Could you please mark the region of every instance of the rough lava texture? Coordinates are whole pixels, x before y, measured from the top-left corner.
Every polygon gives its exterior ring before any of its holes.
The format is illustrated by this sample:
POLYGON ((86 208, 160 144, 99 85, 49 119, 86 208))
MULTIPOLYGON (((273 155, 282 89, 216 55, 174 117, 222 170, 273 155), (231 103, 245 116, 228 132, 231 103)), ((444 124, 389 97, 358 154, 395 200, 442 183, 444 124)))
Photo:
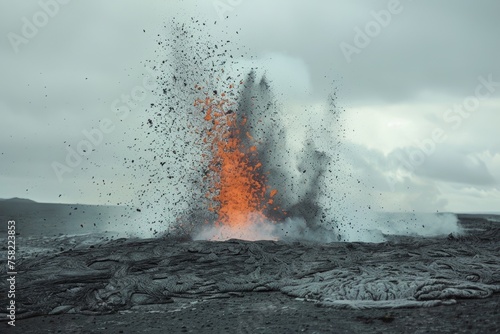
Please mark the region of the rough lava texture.
MULTIPOLYGON (((238 297, 242 292, 277 292, 324 306, 356 309, 373 308, 424 307, 455 303, 463 298, 486 298, 500 291, 500 264, 497 259, 500 249, 500 225, 484 221, 482 225, 474 224, 466 236, 442 238, 398 238, 382 244, 356 243, 334 243, 324 244, 296 242, 292 243, 267 241, 253 242, 231 240, 224 242, 186 241, 158 239, 140 240, 121 239, 89 247, 48 255, 26 257, 18 265, 18 289, 16 301, 18 319, 40 315, 69 313, 92 314, 106 314, 128 309, 138 305, 171 303, 175 297, 197 300, 238 297)), ((0 303, 7 303, 3 294, 0 303)), ((7 288, 5 279, 0 287, 7 288)))

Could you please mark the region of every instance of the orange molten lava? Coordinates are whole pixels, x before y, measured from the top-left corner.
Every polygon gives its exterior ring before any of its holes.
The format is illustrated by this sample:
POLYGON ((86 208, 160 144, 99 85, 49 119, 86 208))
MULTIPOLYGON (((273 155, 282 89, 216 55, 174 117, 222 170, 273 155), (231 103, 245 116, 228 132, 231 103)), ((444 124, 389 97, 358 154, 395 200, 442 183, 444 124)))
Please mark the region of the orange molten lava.
MULTIPOLYGON (((203 141, 210 153, 209 171, 205 178, 209 185, 209 190, 205 197, 212 203, 209 210, 218 214, 217 225, 232 228, 243 229, 256 222, 264 221, 267 205, 273 205, 273 197, 277 194, 277 190, 269 190, 266 184, 267 179, 262 170, 262 165, 258 159, 257 147, 253 145, 248 147, 243 143, 241 130, 247 119, 238 120, 237 113, 230 109, 231 104, 224 93, 219 98, 216 94, 212 97, 207 95, 204 99, 195 100, 195 106, 202 106, 204 114, 204 120, 208 122, 208 126, 204 134, 203 141)), ((243 135, 251 142, 255 141, 250 133, 246 132, 243 135)))

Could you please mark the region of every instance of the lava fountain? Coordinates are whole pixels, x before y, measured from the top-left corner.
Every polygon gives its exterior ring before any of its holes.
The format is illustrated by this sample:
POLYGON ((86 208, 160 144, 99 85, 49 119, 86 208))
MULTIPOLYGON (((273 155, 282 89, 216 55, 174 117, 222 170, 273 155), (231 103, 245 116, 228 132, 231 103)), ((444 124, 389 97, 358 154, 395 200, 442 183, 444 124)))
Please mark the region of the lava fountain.
POLYGON ((225 240, 233 238, 249 240, 282 239, 305 234, 325 235, 325 225, 329 232, 335 228, 333 220, 327 221, 326 211, 318 203, 326 169, 332 169, 329 156, 312 145, 305 145, 300 155, 289 147, 284 119, 289 120, 295 116, 282 111, 265 75, 256 74, 259 68, 247 68, 230 53, 231 40, 215 41, 204 33, 204 29, 192 31, 199 23, 192 21, 193 26, 173 23, 171 39, 158 43, 164 50, 161 61, 151 67, 156 70, 161 89, 156 92, 158 100, 151 104, 149 119, 144 124, 150 140, 146 148, 137 147, 142 156, 146 151, 149 157, 132 161, 130 167, 135 171, 139 169, 147 172, 148 180, 139 194, 140 205, 152 211, 149 221, 167 226, 165 235, 200 240, 225 240))
MULTIPOLYGON (((239 117, 233 101, 228 98, 228 94, 223 92, 219 95, 217 91, 205 92, 204 97, 196 99, 194 106, 200 108, 207 126, 202 133, 204 151, 202 159, 208 159, 208 169, 203 179, 208 185, 208 190, 205 196, 209 203, 208 210, 217 214, 216 229, 212 229, 213 239, 226 239, 232 237, 237 237, 247 239, 260 239, 267 238, 257 231, 270 222, 265 213, 269 209, 277 211, 279 207, 273 207, 274 202, 273 197, 279 192, 267 186, 267 178, 262 169, 263 166, 259 159, 256 140, 252 137, 251 133, 244 128, 247 122, 247 117, 239 117)), ((196 84, 195 88, 200 92, 204 89, 196 84)), ((228 89, 232 90, 236 87, 231 84, 228 89)))

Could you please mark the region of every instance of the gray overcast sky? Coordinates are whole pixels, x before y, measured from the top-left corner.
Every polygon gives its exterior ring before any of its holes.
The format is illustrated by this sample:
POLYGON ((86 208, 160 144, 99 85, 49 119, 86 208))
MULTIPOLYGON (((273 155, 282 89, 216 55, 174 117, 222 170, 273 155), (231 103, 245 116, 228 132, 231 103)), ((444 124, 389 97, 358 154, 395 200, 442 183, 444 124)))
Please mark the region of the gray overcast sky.
POLYGON ((133 190, 122 191, 120 185, 129 183, 130 176, 121 164, 132 136, 140 136, 138 126, 144 119, 143 111, 150 97, 134 109, 130 117, 121 122, 112 111, 112 102, 139 85, 148 74, 144 67, 144 61, 157 58, 157 35, 169 36, 163 25, 175 16, 181 22, 192 16, 220 24, 207 26, 216 37, 228 37, 247 51, 241 66, 257 63, 264 66, 290 112, 300 114, 303 104, 321 109, 335 78, 339 88, 339 104, 345 108, 350 131, 348 139, 354 153, 353 161, 364 169, 386 209, 472 211, 500 211, 500 46, 498 42, 500 2, 493 0, 400 1, 397 7, 389 1, 283 0, 199 0, 169 1, 97 0, 58 2, 58 9, 50 5, 58 0, 26 1, 5 0, 0 3, 0 71, 3 79, 0 84, 0 198, 18 196, 43 201, 98 203, 128 201, 134 196, 133 190), (97 127, 102 118, 112 119, 115 128, 85 161, 59 181, 51 166, 54 161, 64 162, 67 145, 75 145, 83 139, 82 131, 97 127), (23 26, 34 21, 43 23, 36 33, 23 26), (90 182, 92 176, 111 181, 97 187, 90 182), (448 110, 464 103, 468 103, 470 112, 448 110), (44 8, 54 11, 51 16, 40 14, 44 8), (111 198, 99 197, 108 192, 114 193, 111 198), (378 14, 390 11, 391 18, 378 14), (475 100, 476 90, 483 95, 475 100))

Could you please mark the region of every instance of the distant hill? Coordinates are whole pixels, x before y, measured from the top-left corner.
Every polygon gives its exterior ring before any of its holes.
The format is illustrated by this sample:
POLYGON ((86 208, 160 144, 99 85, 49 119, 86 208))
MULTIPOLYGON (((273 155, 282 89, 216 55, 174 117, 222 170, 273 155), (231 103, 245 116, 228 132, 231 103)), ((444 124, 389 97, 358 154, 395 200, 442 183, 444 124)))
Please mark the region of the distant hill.
POLYGON ((0 199, 0 202, 9 203, 36 203, 38 202, 29 199, 14 197, 15 198, 5 199, 0 199))

